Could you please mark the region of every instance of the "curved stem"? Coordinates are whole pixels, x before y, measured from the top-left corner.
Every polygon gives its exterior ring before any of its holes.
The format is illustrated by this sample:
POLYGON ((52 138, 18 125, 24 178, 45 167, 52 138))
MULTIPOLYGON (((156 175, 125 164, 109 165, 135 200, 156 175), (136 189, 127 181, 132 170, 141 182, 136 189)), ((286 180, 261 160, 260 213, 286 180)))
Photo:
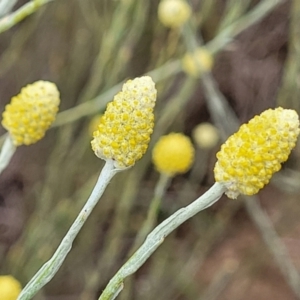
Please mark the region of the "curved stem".
POLYGON ((153 230, 142 245, 124 265, 120 269, 110 281, 100 297, 99 300, 112 300, 116 298, 123 288, 123 282, 126 277, 136 272, 153 253, 163 242, 168 235, 188 219, 192 217, 200 211, 214 204, 222 195, 226 189, 221 183, 215 183, 206 193, 187 206, 180 209, 164 221, 153 230))
POLYGON ((60 244, 56 251, 50 260, 44 264, 24 288, 17 299, 20 300, 28 300, 32 298, 40 289, 52 279, 59 269, 72 247, 72 244, 74 240, 90 214, 102 195, 106 187, 110 181, 113 176, 120 170, 115 169, 112 161, 107 161, 100 174, 97 182, 89 198, 60 244))

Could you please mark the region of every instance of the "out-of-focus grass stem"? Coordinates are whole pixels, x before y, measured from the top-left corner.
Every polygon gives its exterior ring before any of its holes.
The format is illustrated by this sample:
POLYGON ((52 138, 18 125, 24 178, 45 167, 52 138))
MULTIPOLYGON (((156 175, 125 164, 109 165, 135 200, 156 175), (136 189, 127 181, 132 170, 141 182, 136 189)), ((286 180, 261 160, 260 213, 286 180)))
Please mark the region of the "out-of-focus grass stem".
MULTIPOLYGON (((161 204, 162 197, 164 196, 165 192, 168 187, 170 183, 171 179, 170 177, 164 174, 160 174, 159 180, 155 188, 154 195, 150 203, 150 206, 147 215, 146 219, 143 224, 141 228, 138 232, 133 245, 132 247, 132 251, 134 251, 143 241, 152 229, 154 226, 157 220, 157 215, 159 208, 161 204)), ((131 252, 130 255, 132 254, 131 252)))
POLYGON ((233 41, 233 38, 239 34, 246 29, 258 22, 274 9, 277 5, 281 4, 286 0, 265 0, 256 5, 250 12, 231 24, 225 28, 211 41, 207 43, 206 47, 214 54, 218 52, 223 49, 229 43, 233 41))
POLYGON ((0 33, 1 33, 9 29, 15 25, 20 22, 28 16, 32 14, 38 10, 41 7, 49 2, 55 1, 53 0, 33 0, 29 2, 20 7, 19 9, 12 13, 1 18, 0 21, 0 33))

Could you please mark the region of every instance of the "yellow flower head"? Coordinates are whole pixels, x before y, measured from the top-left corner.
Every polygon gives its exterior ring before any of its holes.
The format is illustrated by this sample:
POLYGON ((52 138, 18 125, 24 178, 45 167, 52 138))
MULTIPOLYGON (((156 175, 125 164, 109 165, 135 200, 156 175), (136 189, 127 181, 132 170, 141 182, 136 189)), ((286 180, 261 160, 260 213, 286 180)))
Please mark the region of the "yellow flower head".
POLYGON ((203 47, 199 47, 194 53, 189 53, 185 54, 182 60, 182 67, 185 72, 189 75, 193 77, 198 77, 204 72, 210 71, 212 68, 214 63, 213 56, 208 50, 203 47))
POLYGON ((153 129, 154 123, 154 118, 153 109, 155 105, 156 97, 156 93, 155 84, 149 76, 144 76, 133 80, 129 80, 124 84, 122 89, 107 106, 107 108, 99 123, 98 128, 93 135, 94 138, 91 143, 93 150, 98 157, 105 160, 111 159, 115 161, 116 168, 126 168, 134 165, 136 161, 140 159, 146 151, 148 146, 153 129))
POLYGON ((238 194, 251 195, 255 194, 268 183, 274 173, 281 169, 281 164, 287 160, 291 151, 295 146, 299 132, 299 119, 295 110, 279 108, 266 110, 262 114, 251 119, 248 124, 242 125, 237 133, 233 134, 222 146, 217 155, 218 160, 215 166, 214 171, 216 181, 225 185, 228 189, 226 193, 229 198, 237 198, 238 194))
POLYGON ((191 9, 189 5, 183 0, 162 0, 159 5, 158 10, 158 17, 161 22, 164 26, 174 28, 179 27, 185 23, 190 16, 191 14, 191 9))
POLYGON ((3 115, 2 126, 7 129, 15 146, 24 145, 29 145, 35 143, 44 137, 46 131, 51 125, 55 119, 58 108, 60 102, 59 93, 55 84, 45 81, 38 81, 25 87, 24 87, 18 95, 13 97, 10 104, 6 105, 3 115))
POLYGON ((3 300, 16 300, 21 291, 21 284, 13 277, 9 275, 5 275, 7 276, 0 276, 0 299, 3 300))
POLYGON ((216 127, 213 125, 209 123, 204 122, 196 126, 193 131, 193 138, 196 143, 199 147, 199 148, 206 149, 210 149, 216 146, 219 140, 219 133, 216 127))
POLYGON ((174 176, 178 174, 187 172, 190 168, 194 160, 194 149, 190 139, 186 136, 180 133, 171 133, 161 137, 153 148, 152 157, 153 162, 157 170, 161 173, 166 174, 170 176, 174 176))

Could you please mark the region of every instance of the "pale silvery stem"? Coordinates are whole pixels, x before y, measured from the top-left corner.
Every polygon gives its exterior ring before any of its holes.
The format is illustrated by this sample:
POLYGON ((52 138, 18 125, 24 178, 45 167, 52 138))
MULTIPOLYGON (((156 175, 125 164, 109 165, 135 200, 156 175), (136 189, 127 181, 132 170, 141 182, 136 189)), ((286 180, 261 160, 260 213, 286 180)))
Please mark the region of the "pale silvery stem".
POLYGON ((17 0, 0 0, 0 17, 4 16, 5 15, 10 12, 15 4, 16 4, 17 0))
POLYGON ((147 237, 145 241, 142 245, 124 265, 120 269, 110 281, 100 297, 99 300, 112 300, 116 298, 123 288, 123 282, 126 277, 136 272, 153 253, 163 242, 167 236, 184 222, 192 217, 200 211, 214 204, 222 195, 226 190, 223 184, 215 183, 208 191, 189 205, 180 209, 155 228, 147 237))
POLYGON ((59 269, 72 247, 72 244, 74 240, 90 214, 100 198, 111 179, 120 170, 115 168, 113 160, 108 160, 102 170, 100 174, 97 182, 89 198, 60 244, 56 251, 50 260, 44 264, 24 288, 17 299, 20 300, 28 300, 32 298, 40 289, 52 279, 59 269))
POLYGON ((13 143, 11 138, 9 134, 8 133, 5 139, 1 150, 0 157, 0 175, 5 168, 6 168, 10 161, 12 157, 15 152, 16 148, 13 143))

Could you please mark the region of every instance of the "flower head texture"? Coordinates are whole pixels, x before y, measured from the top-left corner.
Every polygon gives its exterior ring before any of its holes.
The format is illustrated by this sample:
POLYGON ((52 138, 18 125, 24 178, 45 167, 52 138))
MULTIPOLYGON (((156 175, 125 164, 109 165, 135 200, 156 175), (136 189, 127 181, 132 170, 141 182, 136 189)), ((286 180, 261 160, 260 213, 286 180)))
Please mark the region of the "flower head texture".
POLYGON ((238 132, 229 137, 227 141, 222 145, 221 149, 217 154, 218 161, 216 163, 214 170, 215 180, 220 183, 224 184, 227 188, 227 197, 235 199, 239 194, 250 195, 255 194, 268 183, 274 173, 281 169, 281 164, 287 160, 291 150, 295 147, 299 131, 299 119, 296 111, 279 107, 275 109, 269 109, 265 111, 260 115, 253 118, 248 123, 241 126, 238 132))
POLYGON ((112 159, 115 163, 115 167, 120 169, 130 167, 134 165, 136 161, 140 159, 147 150, 154 124, 154 116, 153 111, 156 100, 156 93, 155 84, 149 76, 144 76, 133 80, 129 80, 124 84, 122 89, 107 106, 105 113, 101 118, 97 130, 94 132, 91 144, 93 150, 98 157, 105 160, 112 159))
POLYGON ((0 299, 3 300, 16 300, 21 291, 21 284, 13 277, 9 275, 4 275, 6 276, 0 276, 0 299))
POLYGON ((18 95, 13 97, 10 104, 6 105, 2 122, 3 127, 7 129, 15 146, 28 145, 35 143, 44 137, 46 131, 51 125, 55 119, 60 101, 59 92, 55 84, 47 81, 38 81, 25 87, 24 87, 18 95))
POLYGON ((161 137, 156 144, 153 149, 152 156, 152 160, 158 172, 163 173, 171 177, 177 174, 183 173, 187 172, 190 168, 194 160, 194 148, 192 144, 190 139, 186 136, 180 133, 171 133, 161 137))
POLYGON ((194 53, 189 53, 185 54, 182 60, 182 67, 185 72, 189 75, 193 77, 198 77, 204 72, 210 71, 212 68, 214 63, 213 56, 208 50, 203 47, 199 47, 194 53))
POLYGON ((158 17, 162 24, 167 27, 174 28, 182 26, 187 20, 190 17, 191 13, 191 9, 189 5, 183 0, 162 0, 159 5, 158 10, 158 17))

